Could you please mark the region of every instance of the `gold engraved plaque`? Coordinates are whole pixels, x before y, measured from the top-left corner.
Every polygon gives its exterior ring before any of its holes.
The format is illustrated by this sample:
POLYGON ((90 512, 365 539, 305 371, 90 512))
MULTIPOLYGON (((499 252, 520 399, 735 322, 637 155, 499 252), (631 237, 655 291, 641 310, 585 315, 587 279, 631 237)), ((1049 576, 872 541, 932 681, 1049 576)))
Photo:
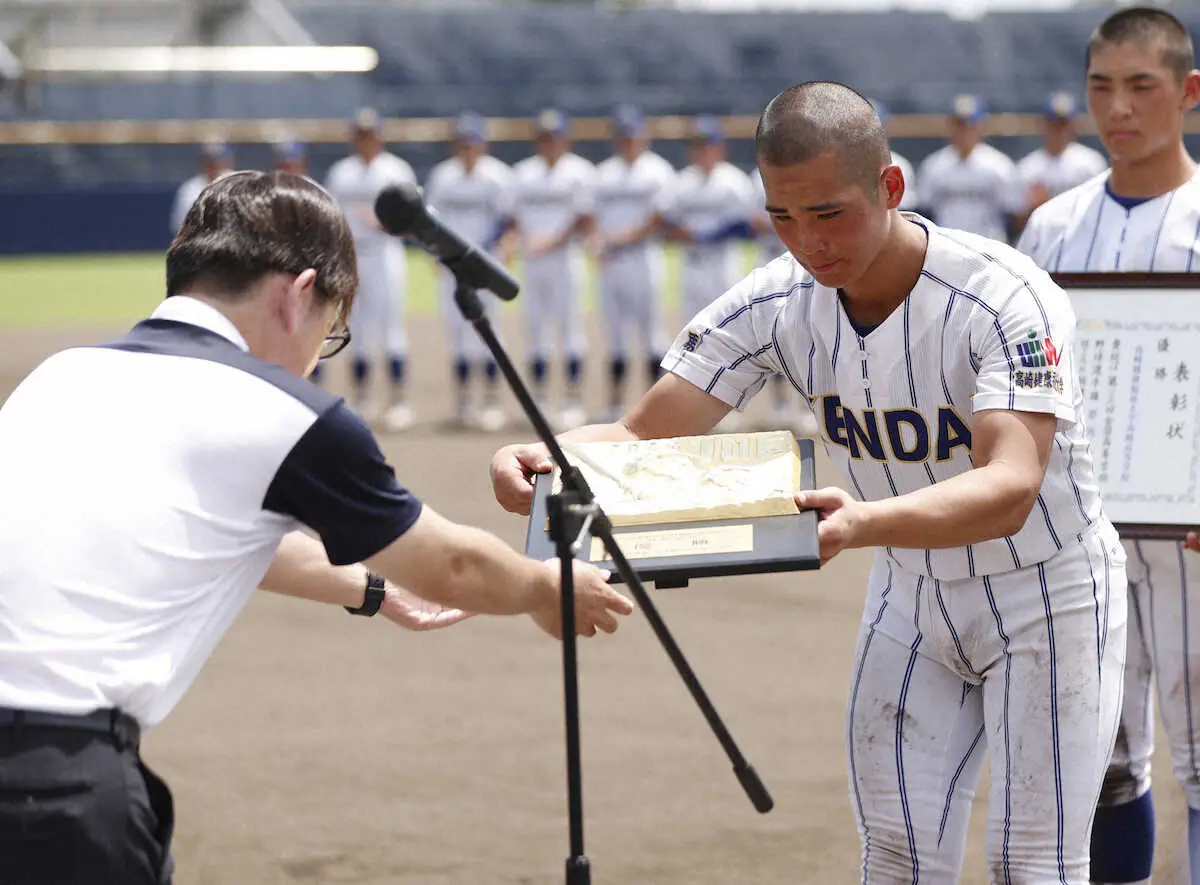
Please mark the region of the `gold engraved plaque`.
MULTIPOLYGON (((617 535, 616 540, 626 557, 631 560, 697 555, 751 552, 754 548, 754 525, 744 524, 686 529, 628 532, 617 535)), ((590 561, 596 562, 608 559, 602 539, 592 538, 590 561)))
MULTIPOLYGON (((801 462, 796 437, 786 431, 743 433, 624 442, 564 443, 563 448, 569 459, 581 470, 596 499, 615 527, 772 516, 798 513, 794 497, 802 489, 801 462)), ((561 481, 555 476, 554 491, 561 491, 561 481)), ((621 545, 629 544, 630 535, 622 535, 621 545)), ((655 553, 646 555, 683 555, 672 553, 655 553)))

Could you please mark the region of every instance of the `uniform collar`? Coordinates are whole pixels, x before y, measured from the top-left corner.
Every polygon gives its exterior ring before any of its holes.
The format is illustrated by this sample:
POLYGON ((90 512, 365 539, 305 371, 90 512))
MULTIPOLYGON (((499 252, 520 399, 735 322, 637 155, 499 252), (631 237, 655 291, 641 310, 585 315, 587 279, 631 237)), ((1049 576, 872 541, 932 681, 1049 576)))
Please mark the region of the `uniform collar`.
POLYGON ((231 320, 214 307, 198 299, 186 296, 172 296, 163 301, 151 315, 151 319, 167 320, 203 328, 226 339, 244 351, 249 351, 249 345, 231 320))

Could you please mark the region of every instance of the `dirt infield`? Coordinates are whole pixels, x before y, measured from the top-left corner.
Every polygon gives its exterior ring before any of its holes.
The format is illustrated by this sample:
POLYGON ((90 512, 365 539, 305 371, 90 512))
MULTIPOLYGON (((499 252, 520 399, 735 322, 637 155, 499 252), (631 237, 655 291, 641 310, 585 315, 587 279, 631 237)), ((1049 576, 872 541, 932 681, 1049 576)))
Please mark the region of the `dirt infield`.
MULTIPOLYGON (((146 741, 145 758, 172 784, 177 802, 176 885, 327 883, 458 885, 562 882, 567 845, 559 649, 524 619, 475 619, 448 631, 418 635, 321 607, 262 594, 253 600, 178 708, 146 741)), ((620 633, 581 644, 586 835, 594 882, 669 885, 793 885, 857 881, 858 845, 848 798, 842 740, 843 707, 869 556, 860 552, 841 557, 821 573, 704 581, 688 589, 655 592, 655 600, 736 739, 777 800, 776 811, 760 817, 744 798, 722 752, 642 618, 627 618, 620 633)), ((406 434, 381 438, 403 482, 448 517, 484 526, 520 546, 525 525, 493 504, 485 468, 494 449, 525 431, 487 436, 443 433, 438 422, 449 413, 448 378, 439 330, 431 319, 414 323, 414 405, 422 424, 406 434)), ((43 356, 66 344, 103 340, 114 330, 0 335, 0 398, 43 356)), ((1157 758, 1160 845, 1156 885, 1174 882, 1183 833, 1182 801, 1161 748, 1157 758)), ((976 808, 964 882, 985 883, 980 814, 976 808)), ((822 456, 822 479, 835 479, 822 456)))

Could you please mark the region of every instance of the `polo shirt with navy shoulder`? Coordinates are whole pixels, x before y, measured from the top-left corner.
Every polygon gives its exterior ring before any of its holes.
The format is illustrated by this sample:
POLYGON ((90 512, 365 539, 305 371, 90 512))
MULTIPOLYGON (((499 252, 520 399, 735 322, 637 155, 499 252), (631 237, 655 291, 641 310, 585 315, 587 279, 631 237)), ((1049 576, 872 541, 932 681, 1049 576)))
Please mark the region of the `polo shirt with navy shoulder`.
POLYGON ((306 525, 319 536, 333 564, 358 563, 384 548, 414 525, 422 503, 399 485, 369 429, 339 398, 253 355, 231 320, 200 300, 175 295, 116 343, 61 351, 32 371, 0 410, 0 706, 72 714, 115 706, 147 726, 158 723, 179 700, 264 575, 284 534, 306 525))

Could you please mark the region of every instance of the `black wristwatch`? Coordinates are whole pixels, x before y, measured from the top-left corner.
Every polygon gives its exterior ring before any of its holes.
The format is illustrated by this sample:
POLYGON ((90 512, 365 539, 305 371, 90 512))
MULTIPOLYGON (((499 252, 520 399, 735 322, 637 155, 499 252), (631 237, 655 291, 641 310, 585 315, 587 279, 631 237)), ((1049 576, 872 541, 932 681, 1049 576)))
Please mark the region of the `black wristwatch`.
POLYGON ((369 617, 378 613, 386 596, 385 579, 381 576, 368 571, 364 600, 361 606, 356 608, 345 606, 346 611, 351 614, 369 617))

